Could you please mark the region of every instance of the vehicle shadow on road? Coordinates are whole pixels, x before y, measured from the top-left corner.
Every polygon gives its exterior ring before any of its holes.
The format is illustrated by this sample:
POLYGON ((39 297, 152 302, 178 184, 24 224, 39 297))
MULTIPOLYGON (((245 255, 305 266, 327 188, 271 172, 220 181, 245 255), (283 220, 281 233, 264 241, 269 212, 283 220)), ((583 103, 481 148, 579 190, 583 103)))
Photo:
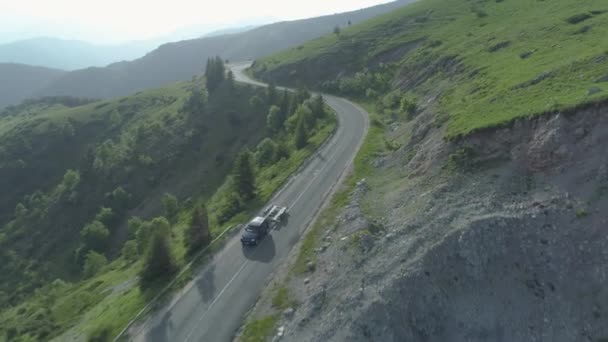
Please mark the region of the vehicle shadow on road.
POLYGON ((283 228, 288 225, 289 221, 289 214, 287 213, 285 213, 282 218, 276 225, 273 229, 279 231, 283 228))
POLYGON ((145 341, 156 342, 169 342, 170 340, 168 334, 170 329, 172 328, 173 324, 170 319, 171 317, 171 310, 165 313, 161 322, 146 333, 145 341))
POLYGON ((255 261, 266 263, 272 261, 276 253, 276 249, 272 234, 268 234, 260 244, 254 247, 243 247, 243 252, 245 257, 250 260, 255 261))
POLYGON ((196 280, 195 284, 200 295, 204 303, 206 303, 213 299, 216 291, 215 282, 215 265, 211 265, 204 273, 200 278, 196 280))

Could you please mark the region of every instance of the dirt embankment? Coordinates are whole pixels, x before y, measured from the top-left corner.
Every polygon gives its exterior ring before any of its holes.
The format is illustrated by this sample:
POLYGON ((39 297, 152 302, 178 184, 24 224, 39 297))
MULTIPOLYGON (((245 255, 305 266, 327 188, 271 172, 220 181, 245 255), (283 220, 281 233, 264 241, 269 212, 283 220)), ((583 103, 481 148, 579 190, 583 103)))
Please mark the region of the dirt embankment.
POLYGON ((520 120, 509 127, 479 132, 459 141, 446 142, 432 123, 432 115, 421 115, 414 124, 411 142, 381 162, 375 176, 360 184, 335 225, 327 228, 314 270, 303 277, 293 277, 287 282, 292 299, 301 303, 278 323, 284 328, 284 341, 608 341, 608 171, 608 106, 593 106, 568 114, 551 114, 529 120, 520 120))

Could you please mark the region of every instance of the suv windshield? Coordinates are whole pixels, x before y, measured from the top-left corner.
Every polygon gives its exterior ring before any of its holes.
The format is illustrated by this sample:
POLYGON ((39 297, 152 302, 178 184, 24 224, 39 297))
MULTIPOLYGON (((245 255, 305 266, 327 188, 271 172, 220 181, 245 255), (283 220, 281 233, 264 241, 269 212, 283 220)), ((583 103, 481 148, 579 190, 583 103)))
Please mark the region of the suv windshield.
POLYGON ((250 224, 248 224, 245 229, 246 231, 253 232, 257 232, 259 226, 254 226, 250 224))

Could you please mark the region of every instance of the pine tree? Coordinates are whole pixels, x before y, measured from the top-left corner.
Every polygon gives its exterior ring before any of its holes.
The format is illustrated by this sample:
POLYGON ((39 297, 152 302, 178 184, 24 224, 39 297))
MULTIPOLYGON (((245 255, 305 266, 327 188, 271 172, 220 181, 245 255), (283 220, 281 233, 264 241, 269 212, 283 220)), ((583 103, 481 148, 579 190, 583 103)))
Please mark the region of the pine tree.
POLYGON ((267 102, 269 106, 273 105, 276 103, 277 99, 277 92, 275 84, 272 82, 270 82, 267 88, 267 102))
POLYGON ((316 95, 312 100, 312 108, 313 113, 316 118, 322 118, 326 115, 325 111, 324 100, 322 96, 320 95, 316 95))
POLYGON ((238 155, 236 159, 233 172, 234 184, 236 191, 242 199, 247 200, 255 197, 256 188, 255 183, 255 178, 252 160, 251 152, 245 150, 238 155))
POLYGON ((165 214, 165 217, 171 222, 175 222, 173 221, 177 218, 177 214, 179 213, 179 203, 177 199, 174 195, 167 193, 165 193, 162 198, 162 202, 165 214))
POLYGON ((209 222, 208 213, 206 208, 203 204, 201 207, 195 209, 192 214, 190 224, 186 233, 187 235, 186 243, 189 253, 193 252, 204 246, 208 245, 211 241, 211 236, 209 226, 209 222))
POLYGON ((267 127, 273 132, 278 132, 281 128, 283 125, 282 115, 280 114, 281 110, 279 107, 273 105, 270 109, 268 114, 267 117, 267 127))
POLYGON ((211 92, 215 91, 222 83, 225 79, 225 68, 223 60, 219 56, 214 58, 208 59, 205 72, 207 89, 211 92))
POLYGON ((285 120, 290 113, 289 112, 290 102, 290 98, 289 94, 287 90, 284 90, 279 106, 281 114, 283 115, 283 121, 285 120))
POLYGON ((169 222, 163 217, 154 219, 151 223, 153 228, 152 235, 152 239, 148 251, 147 251, 141 275, 143 281, 149 281, 169 275, 175 272, 177 268, 173 257, 169 237, 169 222))
POLYGON ((306 146, 307 142, 307 134, 305 125, 303 117, 300 117, 296 126, 295 135, 295 145, 297 149, 301 149, 306 146))
POLYGON ((226 78, 226 82, 228 90, 231 92, 229 93, 233 93, 235 89, 235 77, 232 71, 230 71, 232 70, 228 71, 226 78))

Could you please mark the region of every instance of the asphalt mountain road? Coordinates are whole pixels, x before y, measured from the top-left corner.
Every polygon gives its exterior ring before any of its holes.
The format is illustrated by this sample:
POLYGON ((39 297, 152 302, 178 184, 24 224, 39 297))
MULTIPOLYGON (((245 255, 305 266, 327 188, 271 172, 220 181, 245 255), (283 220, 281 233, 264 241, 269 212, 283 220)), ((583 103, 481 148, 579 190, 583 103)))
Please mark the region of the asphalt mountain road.
MULTIPOLYGON (((368 127, 368 114, 360 107, 342 98, 324 95, 326 101, 337 113, 339 124, 334 136, 319 149, 305 167, 287 183, 271 202, 288 206, 290 215, 288 222, 272 232, 258 247, 247 251, 241 247, 238 234, 232 238, 179 294, 169 305, 153 313, 144 323, 132 327, 128 333, 133 341, 172 342, 200 341, 215 342, 232 340, 236 331, 241 325, 246 313, 251 309, 260 293, 267 284, 273 271, 285 258, 304 232, 308 225, 352 161, 364 138, 368 127)), ((249 64, 231 65, 237 81, 262 86, 263 84, 250 79, 243 72, 249 64)))

